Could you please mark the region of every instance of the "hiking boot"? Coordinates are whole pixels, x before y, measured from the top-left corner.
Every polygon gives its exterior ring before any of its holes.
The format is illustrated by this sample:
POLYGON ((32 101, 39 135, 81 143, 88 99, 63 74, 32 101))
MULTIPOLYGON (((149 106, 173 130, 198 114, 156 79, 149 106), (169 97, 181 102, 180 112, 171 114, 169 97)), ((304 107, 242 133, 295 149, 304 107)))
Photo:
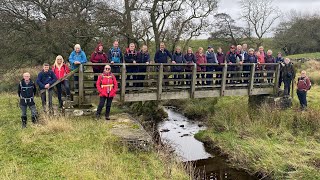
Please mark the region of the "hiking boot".
POLYGON ((38 120, 37 116, 32 116, 32 122, 33 124, 37 123, 37 118, 38 120))
POLYGON ((110 118, 109 116, 107 117, 104 118, 107 120, 107 121, 111 119, 110 118))
POLYGON ((95 119, 98 120, 100 119, 100 114, 95 114, 95 119))
POLYGON ((26 116, 22 116, 21 118, 22 122, 22 127, 23 129, 26 128, 27 122, 27 117, 26 116))

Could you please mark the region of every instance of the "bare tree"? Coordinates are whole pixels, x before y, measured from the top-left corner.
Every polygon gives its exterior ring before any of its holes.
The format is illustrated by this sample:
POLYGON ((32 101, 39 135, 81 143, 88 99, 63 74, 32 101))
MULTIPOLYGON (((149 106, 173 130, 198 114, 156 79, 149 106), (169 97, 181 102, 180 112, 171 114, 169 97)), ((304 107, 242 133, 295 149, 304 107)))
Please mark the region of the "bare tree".
POLYGON ((251 28, 258 40, 257 45, 258 46, 260 46, 263 42, 263 37, 272 30, 272 26, 275 22, 280 16, 281 14, 279 9, 273 4, 273 0, 240 0, 241 10, 242 8, 242 13, 241 15, 243 20, 246 21, 248 26, 247 29, 250 33, 247 33, 248 37, 248 38, 252 38, 251 36, 251 28))

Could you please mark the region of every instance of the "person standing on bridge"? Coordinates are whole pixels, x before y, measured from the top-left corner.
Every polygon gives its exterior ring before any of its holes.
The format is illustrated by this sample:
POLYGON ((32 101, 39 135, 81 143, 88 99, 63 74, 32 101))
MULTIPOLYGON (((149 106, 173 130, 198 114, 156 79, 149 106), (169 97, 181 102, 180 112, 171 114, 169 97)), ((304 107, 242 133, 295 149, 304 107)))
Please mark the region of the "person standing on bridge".
MULTIPOLYGON (((165 43, 163 42, 160 43, 160 48, 155 54, 155 55, 154 59, 155 63, 160 63, 164 64, 168 63, 168 59, 169 57, 172 61, 172 56, 170 52, 165 48, 165 43)), ((164 72, 169 72, 170 70, 168 66, 164 66, 164 72)), ((168 75, 164 75, 164 79, 168 79, 168 75)), ((165 82, 165 85, 169 85, 169 82, 165 82)))
MULTIPOLYGON (((99 43, 95 49, 95 50, 91 55, 90 61, 93 63, 109 63, 108 58, 106 54, 103 50, 103 44, 101 43, 99 43)), ((98 78, 98 75, 95 74, 98 74, 103 73, 104 69, 104 65, 100 65, 102 66, 92 66, 93 72, 95 73, 94 77, 94 81, 96 82, 98 78)), ((95 84, 94 85, 95 87, 95 84)))
MULTIPOLYGON (((218 64, 217 57, 217 56, 214 51, 214 48, 212 46, 208 46, 208 51, 207 49, 206 55, 207 63, 218 64)), ((206 78, 209 79, 213 79, 213 71, 215 71, 216 67, 217 66, 207 66, 206 69, 207 72, 211 72, 210 74, 206 74, 206 78)), ((206 84, 209 85, 211 85, 214 80, 207 80, 206 84)))
MULTIPOLYGON (((196 63, 196 57, 191 47, 189 47, 186 54, 185 53, 184 57, 188 66, 186 66, 185 70, 186 72, 190 72, 191 73, 193 68, 194 63, 196 63)), ((186 78, 190 81, 187 81, 187 85, 190 85, 191 84, 190 79, 191 81, 192 74, 188 74, 187 73, 186 78)))
MULTIPOLYGON (((150 62, 150 55, 148 51, 148 47, 145 45, 143 45, 139 53, 138 52, 137 63, 142 63, 148 65, 150 62)), ((147 66, 138 66, 138 72, 141 73, 146 73, 147 69, 147 66)), ((144 80, 146 76, 146 75, 137 75, 137 80, 144 80)), ((140 83, 137 83, 138 88, 139 87, 143 87, 144 83, 142 82, 138 82, 140 83)))
POLYGON ((46 112, 47 111, 46 106, 46 101, 49 101, 49 111, 52 115, 53 111, 53 106, 52 102, 53 88, 51 88, 49 87, 57 81, 57 78, 55 74, 51 69, 50 71, 50 66, 48 63, 44 63, 43 66, 43 70, 38 74, 37 81, 36 81, 39 87, 41 95, 42 105, 44 112, 46 112), (46 99, 46 90, 48 90, 49 88, 49 99, 46 99))
MULTIPOLYGON (((56 58, 55 62, 52 68, 52 70, 56 76, 58 80, 61 79, 67 75, 70 71, 69 67, 64 63, 64 60, 62 56, 60 55, 59 54, 56 58)), ((70 100, 70 90, 69 83, 68 79, 65 79, 65 80, 57 84, 57 92, 59 103, 59 108, 62 108, 63 104, 62 97, 62 85, 63 85, 66 91, 66 96, 67 100, 70 100)))
MULTIPOLYGON (((206 56, 203 51, 205 50, 201 47, 199 47, 197 52, 196 55, 197 72, 204 73, 202 72, 206 72, 206 66, 201 64, 206 64, 207 62, 206 56)), ((205 81, 203 79, 205 78, 205 74, 197 74, 197 79, 202 79, 201 84, 202 86, 205 85, 205 81)), ((200 81, 197 81, 197 85, 200 85, 200 81)))
POLYGON ((218 84, 221 84, 222 80, 221 82, 222 76, 223 67, 222 63, 223 64, 226 62, 225 55, 223 52, 222 48, 220 47, 218 47, 216 57, 217 55, 217 59, 219 66, 218 65, 215 69, 217 73, 220 73, 216 75, 216 78, 219 79, 215 82, 218 84))
POLYGON ((118 89, 118 84, 116 78, 111 72, 111 67, 108 65, 106 65, 103 73, 99 76, 97 81, 96 83, 97 91, 98 89, 100 99, 96 114, 96 118, 99 119, 100 119, 101 112, 103 108, 104 104, 106 104, 106 108, 105 117, 106 120, 110 120, 109 114, 110 115, 111 106, 113 99, 116 95, 116 93, 118 89))
POLYGON ((301 77, 298 78, 297 87, 297 95, 299 99, 300 103, 300 106, 301 110, 306 110, 307 106, 307 91, 309 91, 311 87, 311 83, 310 79, 306 76, 306 71, 301 71, 301 77))
MULTIPOLYGON (((273 65, 268 65, 268 63, 275 63, 275 60, 273 56, 272 55, 273 51, 272 53, 272 50, 268 50, 266 55, 265 58, 265 62, 266 64, 265 69, 268 71, 273 71, 275 70, 275 66, 273 65)), ((275 73, 267 73, 267 82, 269 83, 273 83, 273 74, 275 73)))
MULTIPOLYGON (((80 45, 78 44, 77 43, 74 47, 74 51, 70 54, 69 58, 69 62, 71 66, 71 70, 73 70, 79 67, 80 64, 83 64, 87 62, 87 58, 85 52, 82 50, 80 45)), ((74 76, 75 87, 77 88, 78 86, 78 80, 79 80, 78 76, 74 76)))
MULTIPOLYGON (((126 50, 124 58, 125 59, 125 63, 130 65, 131 63, 132 65, 133 66, 128 66, 126 67, 127 71, 127 73, 137 73, 138 71, 138 67, 139 66, 133 65, 137 63, 138 53, 135 49, 135 45, 134 43, 130 43, 128 48, 126 50)), ((132 75, 127 75, 127 80, 130 80, 130 77, 132 76, 132 80, 137 80, 137 75, 132 75)), ((133 85, 135 88, 137 85, 137 83, 134 82, 133 85)), ((127 83, 127 86, 129 86, 129 83, 127 83)))
POLYGON ((27 122, 27 108, 29 107, 31 111, 32 118, 32 122, 35 123, 37 122, 37 111, 36 106, 34 100, 34 96, 36 92, 36 86, 34 82, 30 79, 30 73, 27 72, 23 74, 23 78, 20 82, 18 88, 18 95, 20 99, 20 108, 22 113, 21 117, 22 123, 22 128, 26 128, 27 122))
MULTIPOLYGON (((280 52, 278 52, 278 55, 275 61, 277 62, 275 63, 283 64, 284 62, 284 58, 282 57, 282 53, 280 52)), ((282 71, 280 71, 279 80, 278 88, 280 88, 282 84, 283 81, 282 76, 282 71)))
POLYGON ((291 84, 292 82, 295 78, 295 70, 293 64, 291 63, 289 58, 285 58, 284 63, 282 66, 281 70, 282 72, 282 76, 284 84, 284 96, 286 96, 286 97, 290 95, 291 84))
MULTIPOLYGON (((254 49, 250 48, 252 49, 249 49, 249 53, 248 54, 244 60, 244 63, 252 63, 257 64, 258 60, 258 58, 255 54, 254 49)), ((243 69, 245 71, 246 71, 250 72, 252 67, 251 65, 245 65, 243 69)), ((250 73, 244 73, 244 77, 249 78, 250 73)), ((247 83, 250 81, 247 79, 246 78, 245 83, 247 83)))
MULTIPOLYGON (((236 47, 233 45, 230 46, 230 51, 227 53, 226 58, 227 62, 230 66, 229 65, 228 71, 232 71, 229 74, 230 79, 235 77, 235 73, 234 73, 237 69, 238 68, 234 65, 232 65, 237 63, 237 59, 241 59, 242 58, 241 55, 236 53, 236 47)), ((230 83, 234 83, 237 81, 233 80, 230 80, 230 83)))
MULTIPOLYGON (((116 40, 115 42, 114 40, 113 47, 111 47, 108 53, 108 58, 111 64, 115 66, 112 66, 112 72, 115 73, 120 73, 120 66, 117 66, 117 64, 119 64, 123 62, 123 57, 121 49, 119 47, 119 42, 116 40)), ((119 79, 120 75, 115 75, 117 79, 118 81, 119 79)))
MULTIPOLYGON (((186 63, 183 53, 181 52, 181 48, 182 47, 178 46, 177 45, 175 53, 173 55, 172 64, 184 64, 186 63)), ((184 67, 182 66, 173 66, 171 70, 173 71, 171 72, 175 72, 179 73, 184 72, 184 67)), ((180 79, 180 80, 184 79, 182 74, 174 74, 174 79, 180 79)), ((181 85, 185 84, 181 81, 175 81, 174 84, 177 85, 175 84, 180 85, 181 85)))

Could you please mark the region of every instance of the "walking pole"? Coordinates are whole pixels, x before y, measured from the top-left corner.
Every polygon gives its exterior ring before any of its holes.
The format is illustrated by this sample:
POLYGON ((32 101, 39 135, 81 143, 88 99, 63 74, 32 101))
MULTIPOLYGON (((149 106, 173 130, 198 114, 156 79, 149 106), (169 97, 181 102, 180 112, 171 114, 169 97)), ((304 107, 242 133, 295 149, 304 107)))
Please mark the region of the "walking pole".
POLYGON ((46 106, 47 114, 48 116, 50 112, 48 111, 50 111, 49 106, 49 89, 47 89, 45 90, 46 96, 46 106))
POLYGON ((291 96, 293 100, 294 97, 294 87, 295 79, 292 79, 291 90, 291 96))

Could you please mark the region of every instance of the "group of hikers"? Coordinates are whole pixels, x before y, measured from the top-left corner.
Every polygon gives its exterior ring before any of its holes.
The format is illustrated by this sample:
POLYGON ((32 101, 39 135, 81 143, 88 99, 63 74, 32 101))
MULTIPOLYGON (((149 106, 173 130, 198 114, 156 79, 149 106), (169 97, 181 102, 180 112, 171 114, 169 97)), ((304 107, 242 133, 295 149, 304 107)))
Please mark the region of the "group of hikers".
MULTIPOLYGON (((232 45, 227 53, 223 52, 221 47, 217 48, 217 52, 214 51, 214 47, 208 46, 206 51, 201 46, 195 54, 190 46, 184 54, 181 47, 176 47, 175 52, 171 53, 165 48, 165 44, 162 42, 159 49, 155 52, 154 61, 156 63, 189 64, 197 64, 197 72, 205 72, 222 71, 224 66, 208 66, 202 65, 207 63, 218 64, 224 64, 235 65, 228 67, 228 71, 250 71, 252 67, 248 65, 240 66, 236 65, 244 63, 254 63, 257 70, 272 70, 272 66, 263 66, 259 64, 276 63, 281 64, 280 77, 278 85, 280 89, 283 81, 284 87, 284 95, 289 97, 290 91, 291 83, 295 77, 295 71, 293 65, 288 58, 283 58, 280 52, 274 58, 271 49, 266 52, 262 46, 256 51, 245 44, 236 46, 232 45)), ((121 69, 118 63, 132 64, 126 68, 127 73, 143 72, 147 72, 147 65, 150 63, 150 56, 147 45, 143 45, 141 50, 137 50, 135 44, 131 43, 124 53, 120 50, 118 41, 114 41, 113 46, 107 51, 104 50, 103 44, 99 43, 90 57, 91 63, 108 63, 112 65, 112 70, 110 65, 93 66, 95 85, 99 93, 100 99, 96 114, 96 118, 100 118, 103 107, 106 106, 105 119, 110 120, 109 115, 112 102, 117 93, 119 76, 116 76, 112 73, 120 73, 121 69), (136 63, 144 63, 146 66, 135 66, 136 63)), ((51 86, 58 80, 65 77, 70 71, 74 70, 81 64, 87 63, 87 56, 78 43, 68 58, 70 66, 66 64, 61 54, 57 56, 54 63, 51 67, 48 63, 43 63, 43 69, 38 75, 36 82, 39 87, 44 112, 53 113, 52 97, 53 93, 51 86), (46 99, 46 90, 49 90, 49 100, 46 99), (49 101, 49 109, 46 109, 46 101, 49 101)), ((26 112, 28 107, 30 108, 32 117, 32 122, 36 124, 38 117, 34 99, 36 91, 36 85, 30 78, 30 74, 27 72, 23 74, 23 78, 19 84, 18 90, 18 94, 20 98, 20 106, 22 113, 22 127, 25 128, 27 124, 27 116, 26 112)), ((302 110, 307 107, 306 94, 311 86, 310 80, 306 75, 306 71, 302 71, 297 84, 297 94, 299 98, 302 110)), ((65 79, 56 85, 60 109, 63 105, 62 94, 62 86, 64 86, 66 99, 70 99, 70 88, 68 79, 65 79)), ((198 78, 217 79, 216 83, 221 83, 222 73, 217 73, 215 78, 212 74, 198 74, 198 78)), ((172 66, 171 72, 192 72, 192 66, 172 66)), ((144 80, 146 75, 132 75, 125 78, 136 80, 144 80)), ((173 78, 180 79, 184 78, 191 79, 191 75, 187 74, 186 77, 178 73, 173 78)), ((268 73, 266 77, 269 77, 268 81, 272 83, 273 74, 268 73)), ((198 82, 198 83, 209 85, 214 81, 198 82)), ((143 83, 134 83, 133 86, 143 86, 143 83)), ((171 71, 166 66, 163 71, 171 71)), ((74 81, 78 81, 78 77, 74 75, 74 81)), ((247 73, 239 76, 249 77, 247 73)), ((238 74, 231 73, 230 78, 238 74)), ((249 83, 246 79, 245 83, 249 83)))

